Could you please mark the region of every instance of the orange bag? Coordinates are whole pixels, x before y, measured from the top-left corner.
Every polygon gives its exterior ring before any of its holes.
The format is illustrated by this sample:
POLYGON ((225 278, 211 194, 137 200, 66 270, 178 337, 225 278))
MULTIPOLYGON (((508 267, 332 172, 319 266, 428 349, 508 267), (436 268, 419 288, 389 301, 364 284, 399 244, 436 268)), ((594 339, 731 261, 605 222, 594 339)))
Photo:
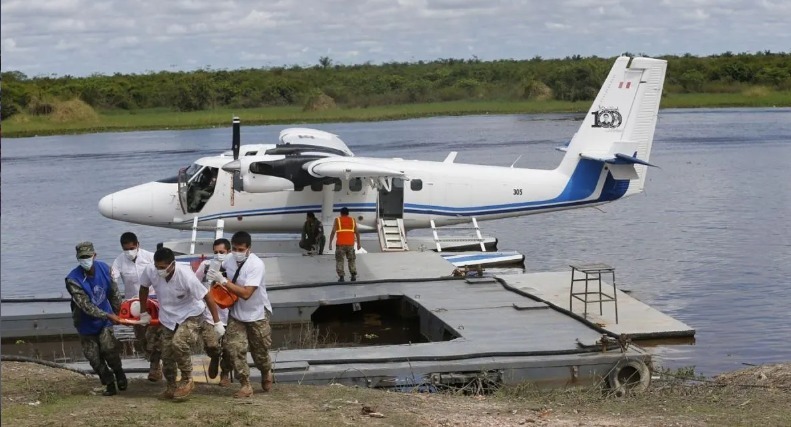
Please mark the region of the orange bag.
POLYGON ((238 296, 230 291, 226 288, 220 285, 214 285, 210 288, 209 292, 218 306, 223 309, 230 308, 238 300, 238 296))

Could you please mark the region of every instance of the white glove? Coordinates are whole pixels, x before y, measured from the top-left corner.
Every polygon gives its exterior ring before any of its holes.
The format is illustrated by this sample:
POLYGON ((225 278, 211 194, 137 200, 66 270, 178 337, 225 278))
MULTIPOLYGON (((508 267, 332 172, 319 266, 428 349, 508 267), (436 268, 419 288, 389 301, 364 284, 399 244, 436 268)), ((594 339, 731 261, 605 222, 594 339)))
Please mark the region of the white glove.
POLYGON ((223 322, 219 321, 213 325, 215 333, 218 335, 218 338, 223 336, 225 333, 225 326, 221 323, 223 322))
POLYGON ((206 276, 209 280, 212 283, 216 282, 221 284, 225 284, 227 282, 227 278, 224 277, 219 271, 210 269, 207 273, 206 276))
POLYGON ((140 313, 140 319, 137 323, 141 325, 146 325, 150 324, 152 319, 150 314, 147 312, 142 312, 144 313, 140 313))

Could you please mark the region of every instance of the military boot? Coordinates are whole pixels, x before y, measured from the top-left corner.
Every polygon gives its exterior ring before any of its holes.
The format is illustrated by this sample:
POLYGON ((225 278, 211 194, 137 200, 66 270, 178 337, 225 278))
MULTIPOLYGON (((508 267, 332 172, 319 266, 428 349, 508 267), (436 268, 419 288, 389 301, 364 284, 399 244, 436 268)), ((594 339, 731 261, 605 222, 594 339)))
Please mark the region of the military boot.
POLYGON ((117 394, 117 390, 114 381, 106 386, 106 390, 101 394, 104 396, 112 396, 117 394))
POLYGON ((181 383, 174 393, 173 396, 174 399, 183 399, 189 396, 194 388, 194 383, 193 378, 189 377, 184 379, 183 379, 181 383))
POLYGON ((234 395, 235 398, 247 398, 253 396, 253 389, 248 379, 240 380, 242 385, 241 389, 236 393, 234 395))
POLYGON ((163 376, 162 367, 161 369, 161 364, 157 362, 158 363, 152 363, 148 375, 148 380, 152 382, 157 382, 161 380, 163 376))
POLYGON ((115 374, 116 382, 118 390, 124 391, 127 390, 128 386, 128 382, 127 378, 123 372, 120 372, 115 374))
POLYGON ((173 399, 174 397, 175 392, 177 388, 175 382, 172 383, 168 381, 166 389, 160 394, 160 397, 164 399, 173 399))
POLYGON ((221 371, 220 375, 220 379, 219 386, 222 387, 227 387, 231 384, 230 373, 227 371, 221 371))
POLYGON ((266 375, 262 375, 262 388, 263 392, 270 392, 272 388, 273 382, 273 374, 271 370, 269 370, 266 375))

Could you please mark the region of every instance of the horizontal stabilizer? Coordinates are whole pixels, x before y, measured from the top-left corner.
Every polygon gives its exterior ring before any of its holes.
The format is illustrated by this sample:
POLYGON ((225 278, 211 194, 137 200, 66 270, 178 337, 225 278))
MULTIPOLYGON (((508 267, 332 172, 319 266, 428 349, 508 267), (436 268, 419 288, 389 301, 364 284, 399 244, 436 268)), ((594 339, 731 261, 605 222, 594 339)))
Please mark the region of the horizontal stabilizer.
POLYGON ((638 164, 653 167, 657 166, 645 161, 639 159, 635 156, 632 156, 620 153, 615 153, 615 161, 609 161, 606 163, 621 164, 638 164))
POLYGON ((620 153, 616 153, 611 157, 607 157, 588 155, 583 153, 579 153, 581 158, 591 160, 598 161, 609 164, 638 164, 653 167, 657 166, 632 156, 620 153))

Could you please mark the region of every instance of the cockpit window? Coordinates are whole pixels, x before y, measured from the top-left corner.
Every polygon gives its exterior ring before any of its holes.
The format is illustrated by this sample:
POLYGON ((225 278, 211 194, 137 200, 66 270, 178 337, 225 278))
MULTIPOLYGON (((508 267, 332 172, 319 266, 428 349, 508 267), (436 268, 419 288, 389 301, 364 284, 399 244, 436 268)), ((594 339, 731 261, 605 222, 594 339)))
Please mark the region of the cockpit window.
POLYGON ((181 203, 186 212, 194 213, 199 212, 214 193, 219 171, 218 168, 203 166, 197 164, 193 164, 182 173, 179 180, 179 195, 181 203))
POLYGON ((190 182, 203 167, 202 165, 196 163, 192 163, 185 171, 185 175, 187 182, 190 182))

